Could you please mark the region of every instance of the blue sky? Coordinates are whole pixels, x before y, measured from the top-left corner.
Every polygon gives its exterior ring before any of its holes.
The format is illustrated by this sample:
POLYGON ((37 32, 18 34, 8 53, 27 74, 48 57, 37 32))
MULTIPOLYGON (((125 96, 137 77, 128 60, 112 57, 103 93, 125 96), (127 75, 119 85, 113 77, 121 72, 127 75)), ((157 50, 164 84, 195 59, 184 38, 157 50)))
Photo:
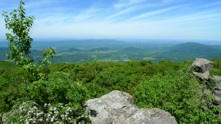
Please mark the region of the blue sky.
MULTIPOLYGON (((35 17, 34 25, 30 34, 34 38, 123 38, 158 39, 201 40, 221 40, 221 0, 24 0, 27 14, 35 17)), ((19 4, 19 0, 0 0, 0 12, 3 13, 3 11, 11 12, 13 9, 17 8, 19 4)), ((7 31, 4 27, 4 18, 0 15, 0 38, 5 38, 5 34, 7 31)))

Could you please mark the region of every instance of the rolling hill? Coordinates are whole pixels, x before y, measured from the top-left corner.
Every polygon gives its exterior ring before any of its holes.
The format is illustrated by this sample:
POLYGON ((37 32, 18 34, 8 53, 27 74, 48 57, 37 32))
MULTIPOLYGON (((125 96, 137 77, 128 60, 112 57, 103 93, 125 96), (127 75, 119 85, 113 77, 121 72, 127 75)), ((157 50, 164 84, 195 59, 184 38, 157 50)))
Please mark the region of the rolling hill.
POLYGON ((213 46, 201 44, 197 43, 190 42, 186 43, 179 44, 175 46, 165 49, 162 51, 157 53, 156 56, 157 59, 163 60, 168 59, 166 60, 181 61, 188 60, 192 60, 196 58, 209 58, 207 59, 221 58, 221 49, 217 48, 213 46))
MULTIPOLYGON (((112 47, 110 44, 110 40, 103 42, 101 40, 94 42, 95 41, 90 41, 85 40, 78 44, 77 48, 77 42, 78 41, 69 43, 63 44, 65 46, 57 46, 55 51, 57 51, 55 56, 54 63, 69 62, 81 62, 97 60, 104 61, 118 61, 141 60, 150 60, 154 62, 159 62, 157 61, 164 60, 179 61, 179 62, 187 60, 194 60, 195 58, 199 58, 214 59, 221 58, 221 47, 212 45, 208 45, 191 42, 184 43, 168 46, 163 45, 165 44, 158 44, 152 45, 150 44, 136 43, 136 45, 129 43, 125 43, 113 41, 112 47), (72 46, 76 45, 75 47, 72 46), (85 44, 85 46, 82 45, 85 44), (103 44, 98 44, 101 43, 103 44)), ((41 56, 43 48, 34 47, 31 51, 31 54, 34 58, 35 62, 38 62, 42 58, 41 56)), ((4 54, 8 53, 8 47, 0 47, 0 60, 7 60, 4 54)), ((57 42, 54 44, 61 44, 65 42, 57 42)))

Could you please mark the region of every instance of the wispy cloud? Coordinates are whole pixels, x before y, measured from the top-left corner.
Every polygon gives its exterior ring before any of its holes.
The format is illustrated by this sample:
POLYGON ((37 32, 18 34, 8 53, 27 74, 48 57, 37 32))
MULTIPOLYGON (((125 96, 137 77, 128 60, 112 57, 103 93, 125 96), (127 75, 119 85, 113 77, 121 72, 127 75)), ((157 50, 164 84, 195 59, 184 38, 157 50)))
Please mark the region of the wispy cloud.
MULTIPOLYGON (((86 2, 82 0, 49 0, 33 1, 27 0, 26 4, 26 8, 28 15, 32 15, 36 17, 32 33, 32 37, 70 37, 68 38, 78 37, 97 38, 95 37, 106 38, 126 37, 141 38, 189 38, 202 38, 213 39, 211 38, 221 39, 221 35, 216 32, 221 32, 221 29, 218 28, 221 23, 221 7, 220 9, 221 2, 217 1, 202 1, 180 0, 103 0, 95 0, 86 2)), ((11 4, 14 0, 0 0, 0 11, 10 9, 8 8, 16 9, 19 3, 11 4)), ((0 38, 6 32, 3 21, 3 17, 0 17, 0 27, 1 33, 0 38)))
MULTIPOLYGON (((50 0, 43 0, 39 1, 28 1, 25 3, 25 7, 28 9, 31 8, 32 9, 42 7, 40 8, 47 6, 47 8, 49 4, 53 4, 51 2, 53 1, 50 0)), ((56 0, 53 2, 58 2, 56 0)))
POLYGON ((139 8, 137 7, 130 7, 121 11, 119 11, 105 18, 108 19, 112 19, 116 17, 119 17, 120 16, 128 13, 136 10, 137 9, 139 8))
POLYGON ((170 23, 172 24, 186 22, 184 23, 191 22, 189 23, 199 22, 207 20, 219 19, 217 17, 221 18, 221 13, 215 9, 216 10, 211 10, 200 12, 195 13, 186 15, 179 15, 172 18, 167 19, 163 20, 160 20, 161 23, 170 23))
POLYGON ((92 18, 97 16, 98 15, 102 12, 102 9, 91 7, 91 8, 84 10, 80 13, 74 17, 74 20, 78 22, 80 21, 84 21, 87 20, 87 21, 92 18))
POLYGON ((221 1, 217 2, 215 2, 207 4, 200 6, 201 8, 204 7, 210 7, 214 6, 221 5, 221 1))
POLYGON ((118 9, 126 7, 131 6, 144 2, 146 0, 118 0, 120 1, 116 3, 115 2, 114 7, 118 9))
POLYGON ((146 12, 136 16, 129 19, 129 21, 134 20, 138 20, 147 18, 147 17, 159 14, 167 12, 181 7, 182 6, 172 6, 174 7, 170 7, 162 9, 149 12, 146 12))

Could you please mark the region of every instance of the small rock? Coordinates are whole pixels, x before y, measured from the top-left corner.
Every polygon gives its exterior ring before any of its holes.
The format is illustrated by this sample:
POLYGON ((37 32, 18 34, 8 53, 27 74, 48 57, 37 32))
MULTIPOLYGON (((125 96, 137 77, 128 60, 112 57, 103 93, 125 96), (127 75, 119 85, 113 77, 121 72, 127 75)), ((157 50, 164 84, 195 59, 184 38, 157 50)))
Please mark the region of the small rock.
POLYGON ((193 73, 197 79, 199 79, 201 81, 208 80, 210 78, 210 74, 209 71, 207 71, 203 73, 193 72, 193 73))
POLYGON ((221 91, 219 90, 214 90, 214 95, 221 98, 221 91))
POLYGON ((212 102, 216 105, 220 105, 221 103, 221 98, 217 96, 214 96, 214 101, 212 102))
MULTIPOLYGON (((215 81, 216 84, 221 85, 221 77, 220 76, 213 76, 210 78, 215 81)), ((221 87, 220 88, 221 88, 221 87)), ((221 89, 220 90, 221 90, 221 89)))
POLYGON ((148 111, 152 118, 155 123, 156 124, 177 124, 177 122, 176 122, 174 117, 173 116, 172 117, 170 113, 163 110, 156 108, 152 108, 154 109, 149 109, 148 111))
POLYGON ((203 94, 207 95, 208 96, 212 95, 212 92, 208 89, 204 89, 203 94))

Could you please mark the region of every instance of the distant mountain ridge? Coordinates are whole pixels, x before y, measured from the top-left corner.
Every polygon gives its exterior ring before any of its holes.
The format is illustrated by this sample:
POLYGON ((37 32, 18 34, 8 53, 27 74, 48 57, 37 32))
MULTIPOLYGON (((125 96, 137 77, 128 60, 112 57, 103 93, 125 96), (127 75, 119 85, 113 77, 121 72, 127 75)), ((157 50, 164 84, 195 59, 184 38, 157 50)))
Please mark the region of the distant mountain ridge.
MULTIPOLYGON (((207 45, 193 42, 189 42, 178 44, 169 45, 161 44, 157 44, 153 45, 149 44, 139 43, 133 44, 135 43, 118 42, 114 40, 108 40, 104 42, 102 40, 96 41, 92 41, 86 40, 79 43, 76 41, 70 42, 66 41, 62 42, 56 42, 50 46, 55 46, 57 52, 55 56, 54 63, 69 62, 81 62, 97 60, 104 61, 117 61, 121 62, 133 60, 150 60, 154 62, 157 62, 161 60, 182 61, 189 60, 193 60, 197 58, 216 59, 221 58, 221 47, 212 45, 207 45)), ((31 54, 36 61, 37 62, 42 58, 41 54, 43 49, 45 49, 46 45, 50 44, 51 42, 42 42, 40 45, 44 47, 32 47, 31 54)), ((5 54, 8 53, 8 47, 0 47, 0 60, 7 60, 5 54)))
POLYGON ((168 48, 162 52, 158 53, 157 56, 159 58, 167 59, 172 60, 192 60, 196 58, 201 58, 199 57, 211 59, 216 58, 221 58, 221 49, 219 49, 213 46, 201 44, 200 43, 188 42, 186 43, 178 44, 178 45, 168 48))
POLYGON ((33 42, 33 48, 38 47, 36 48, 45 47, 43 48, 51 47, 62 48, 60 47, 66 48, 70 48, 74 47, 76 48, 81 47, 94 48, 101 47, 105 47, 109 46, 112 47, 125 45, 125 42, 109 39, 85 39, 81 40, 69 40, 53 41, 37 41, 33 42))

